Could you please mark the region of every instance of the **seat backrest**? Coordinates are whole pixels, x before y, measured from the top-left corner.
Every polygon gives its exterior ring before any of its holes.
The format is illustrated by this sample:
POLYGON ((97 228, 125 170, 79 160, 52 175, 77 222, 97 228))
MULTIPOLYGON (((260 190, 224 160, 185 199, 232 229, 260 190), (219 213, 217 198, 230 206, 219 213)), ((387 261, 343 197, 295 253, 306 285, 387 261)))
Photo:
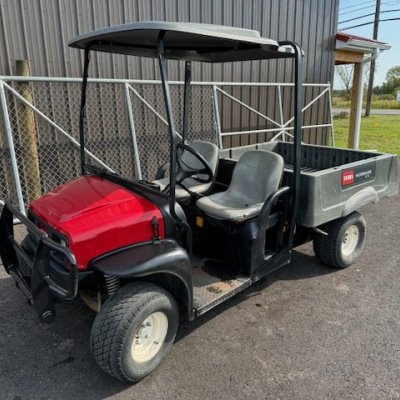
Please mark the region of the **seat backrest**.
MULTIPOLYGON (((209 142, 203 141, 193 141, 190 145, 193 149, 197 151, 208 163, 214 175, 217 168, 218 163, 219 153, 218 147, 214 144, 209 142)), ((193 156, 192 154, 187 151, 183 151, 182 158, 183 162, 191 167, 196 168, 201 168, 203 167, 200 161, 193 156)), ((203 177, 201 174, 199 177, 203 177)))
POLYGON ((284 161, 281 155, 269 151, 259 150, 245 152, 239 159, 234 168, 230 185, 227 191, 230 197, 244 204, 256 204, 265 202, 268 196, 278 189, 282 178, 284 167, 284 161))

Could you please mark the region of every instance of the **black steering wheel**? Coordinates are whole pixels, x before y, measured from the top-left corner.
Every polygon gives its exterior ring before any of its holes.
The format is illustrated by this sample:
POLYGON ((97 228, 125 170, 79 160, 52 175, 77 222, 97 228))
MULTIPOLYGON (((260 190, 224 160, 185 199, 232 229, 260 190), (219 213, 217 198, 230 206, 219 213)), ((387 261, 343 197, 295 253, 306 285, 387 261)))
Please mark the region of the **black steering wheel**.
MULTIPOLYGON (((210 166, 203 156, 190 146, 183 143, 178 143, 176 147, 177 151, 177 163, 176 180, 175 178, 176 185, 178 185, 187 191, 192 195, 192 193, 185 186, 182 182, 189 177, 194 177, 192 178, 200 183, 210 183, 213 179, 213 174, 212 170, 210 166), (201 165, 200 167, 196 167, 189 165, 182 157, 185 151, 189 152, 195 159, 199 161, 201 165), (198 174, 205 175, 205 177, 197 176, 198 174)), ((169 191, 169 185, 164 189, 164 193, 165 192, 169 191)))

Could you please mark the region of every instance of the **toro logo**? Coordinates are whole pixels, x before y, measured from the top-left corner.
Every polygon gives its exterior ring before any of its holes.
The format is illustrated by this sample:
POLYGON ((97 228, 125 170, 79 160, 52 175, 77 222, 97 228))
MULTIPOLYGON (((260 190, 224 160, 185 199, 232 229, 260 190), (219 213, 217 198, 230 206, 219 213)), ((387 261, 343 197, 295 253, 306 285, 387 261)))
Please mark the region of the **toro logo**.
POLYGON ((342 186, 345 186, 350 185, 354 183, 355 177, 354 170, 349 170, 342 172, 342 186))

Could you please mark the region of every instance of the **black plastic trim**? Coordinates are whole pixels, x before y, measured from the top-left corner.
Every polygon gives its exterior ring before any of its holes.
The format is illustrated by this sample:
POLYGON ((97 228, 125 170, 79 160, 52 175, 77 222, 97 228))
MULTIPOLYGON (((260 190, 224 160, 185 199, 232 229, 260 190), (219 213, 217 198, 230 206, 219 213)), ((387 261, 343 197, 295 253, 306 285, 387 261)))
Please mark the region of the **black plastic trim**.
POLYGON ((193 287, 191 269, 191 262, 187 251, 178 244, 175 240, 165 239, 157 243, 149 242, 132 245, 112 252, 95 259, 90 263, 90 268, 95 269, 106 275, 111 275, 120 278, 140 278, 147 277, 158 274, 167 274, 172 275, 179 279, 185 286, 187 298, 185 306, 187 308, 189 320, 193 320, 193 287))
POLYGON ((13 278, 17 286, 27 298, 29 304, 33 305, 41 321, 47 323, 53 321, 55 317, 54 300, 71 300, 76 297, 78 290, 78 269, 75 256, 71 250, 52 240, 31 221, 10 204, 6 202, 0 218, 0 255, 5 269, 13 278), (33 256, 26 251, 14 238, 14 230, 13 221, 15 215, 25 226, 37 245, 33 256), (18 256, 31 268, 30 278, 25 277, 19 265, 18 256), (52 252, 59 254, 61 259, 67 261, 63 269, 52 257, 52 252))

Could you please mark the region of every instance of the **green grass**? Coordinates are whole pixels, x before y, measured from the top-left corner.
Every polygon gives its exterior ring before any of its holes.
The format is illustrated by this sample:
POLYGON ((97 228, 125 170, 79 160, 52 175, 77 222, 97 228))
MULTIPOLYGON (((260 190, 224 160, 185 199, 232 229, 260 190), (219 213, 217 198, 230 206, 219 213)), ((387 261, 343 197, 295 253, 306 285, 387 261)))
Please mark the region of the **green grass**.
MULTIPOLYGON (((370 150, 371 149, 375 149, 381 152, 400 154, 400 115, 370 115, 372 116, 362 118, 360 136, 360 149, 370 150)), ((336 146, 339 147, 347 147, 347 143, 349 124, 349 118, 344 119, 334 119, 334 127, 336 146)))

